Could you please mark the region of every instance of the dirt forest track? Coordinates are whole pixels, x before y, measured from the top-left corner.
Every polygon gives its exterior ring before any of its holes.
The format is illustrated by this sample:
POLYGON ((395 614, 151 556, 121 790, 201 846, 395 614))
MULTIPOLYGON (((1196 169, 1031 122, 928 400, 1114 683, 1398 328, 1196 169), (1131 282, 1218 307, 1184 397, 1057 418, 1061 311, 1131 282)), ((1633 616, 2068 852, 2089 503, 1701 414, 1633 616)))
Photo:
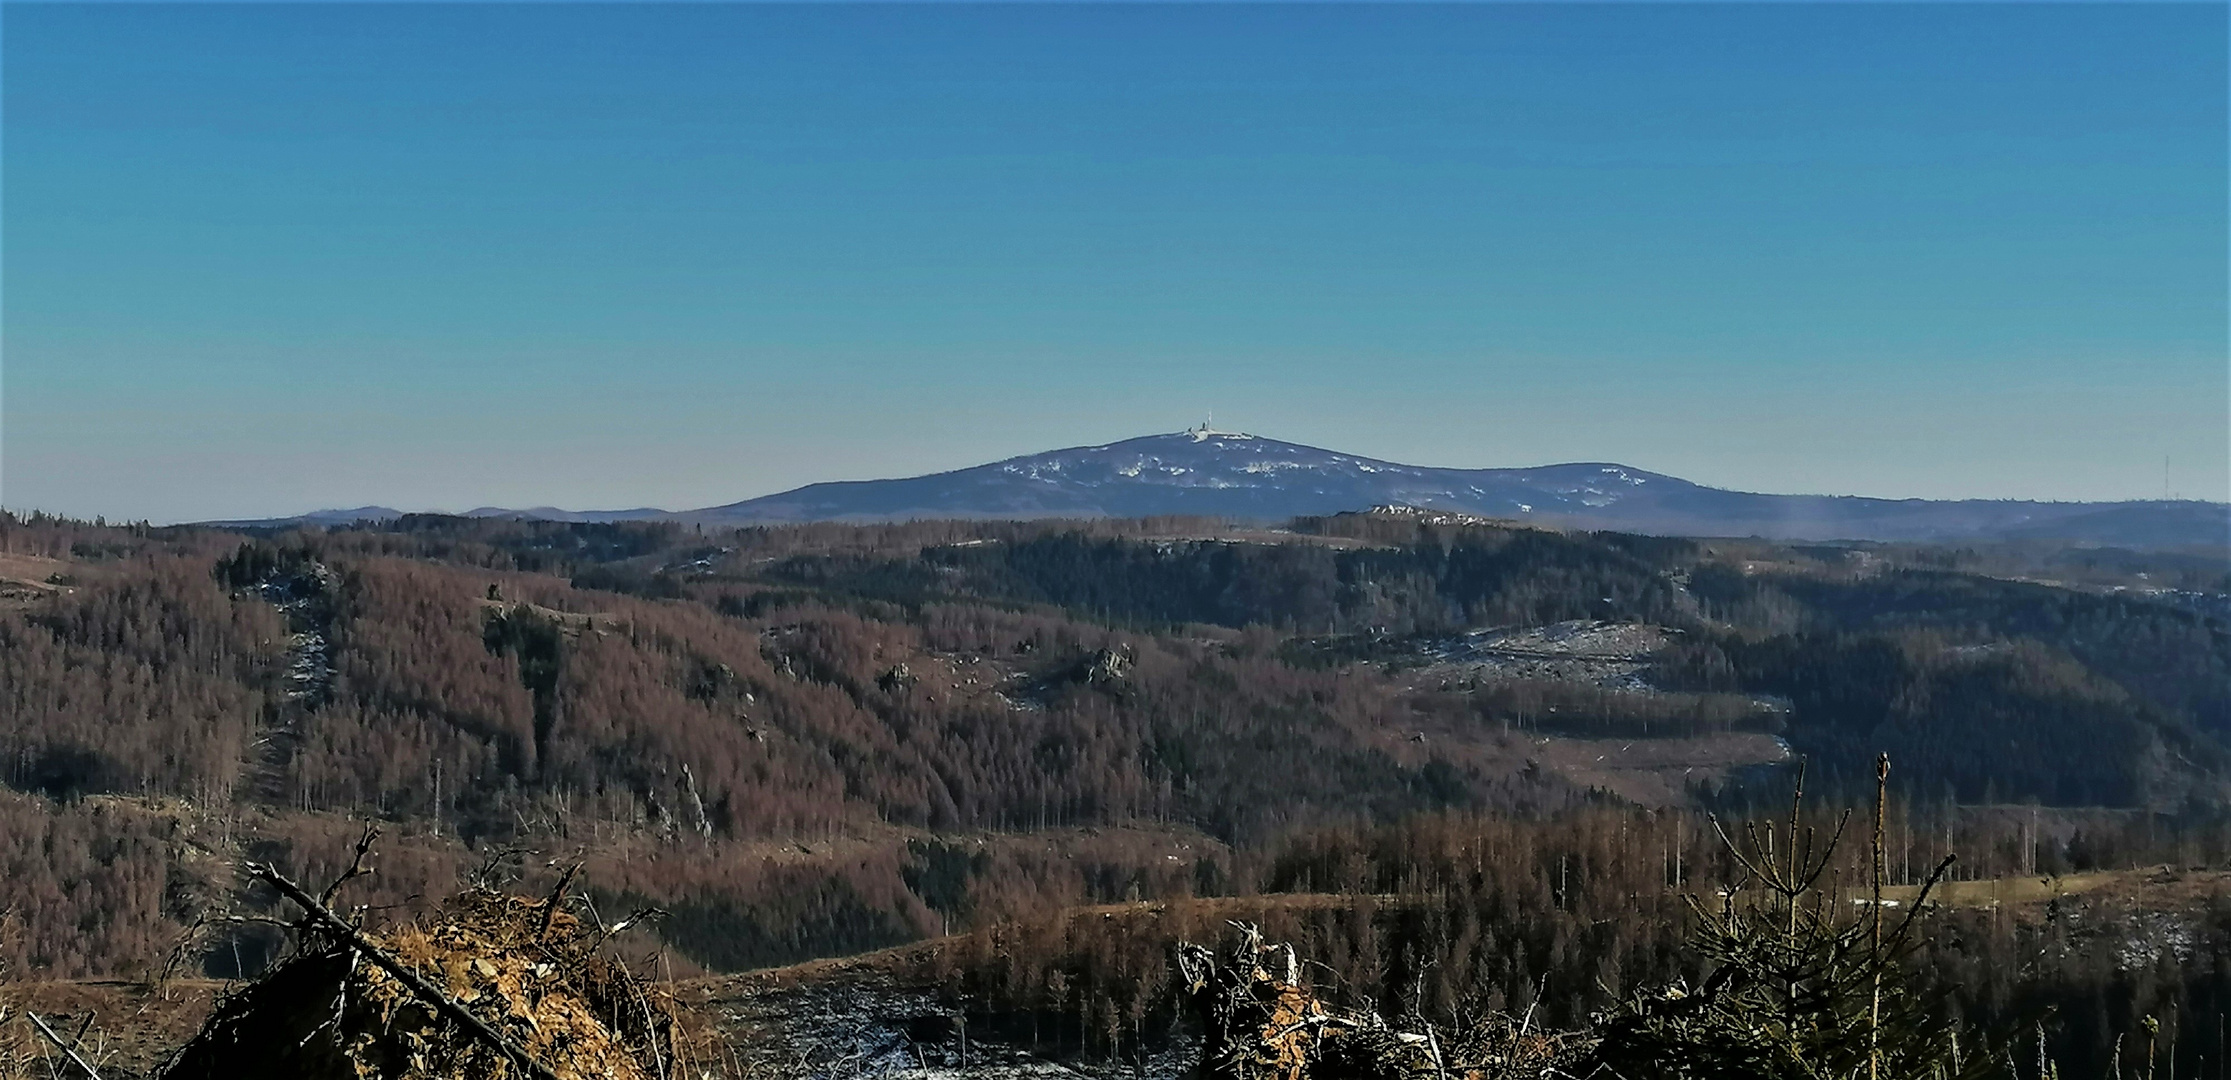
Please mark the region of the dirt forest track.
MULTIPOLYGON (((730 994, 862 976, 894 977, 902 980, 923 969, 941 952, 969 939, 972 934, 954 934, 849 956, 820 959, 726 976, 710 976, 684 982, 684 990, 711 1000, 730 994)), ((1343 910, 1354 906, 1363 896, 1343 893, 1294 893, 1173 900, 1140 901, 1082 906, 1065 911, 1059 918, 1071 923, 1087 920, 1156 921, 1181 912, 1189 925, 1221 926, 1223 920, 1254 921, 1270 910, 1286 912, 1343 910)), ((1370 901, 1379 905, 1396 905, 1404 899, 1394 895, 1371 895, 1370 901)))

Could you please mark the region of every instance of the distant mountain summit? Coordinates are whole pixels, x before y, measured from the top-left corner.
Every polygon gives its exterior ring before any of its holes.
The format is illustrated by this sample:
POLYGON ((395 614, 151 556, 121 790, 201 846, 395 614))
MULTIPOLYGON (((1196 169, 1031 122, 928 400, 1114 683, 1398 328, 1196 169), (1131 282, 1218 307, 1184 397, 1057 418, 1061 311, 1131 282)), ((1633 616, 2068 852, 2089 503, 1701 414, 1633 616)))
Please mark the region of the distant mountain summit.
POLYGON ((1392 506, 1552 525, 1664 534, 1812 539, 1935 540, 2041 537, 2145 546, 2231 543, 2231 507, 2201 502, 2053 503, 2006 500, 1892 500, 1844 496, 1754 494, 1717 489, 1622 464, 1595 462, 1501 469, 1455 469, 1407 465, 1241 433, 1206 428, 1059 450, 914 478, 815 484, 782 493, 675 516, 709 524, 968 518, 1125 517, 1194 515, 1275 520, 1392 506))
POLYGON ((1175 514, 1279 519, 1402 504, 1504 518, 1561 515, 1616 506, 1647 486, 1695 488, 1684 481, 1613 464, 1585 463, 1526 469, 1461 470, 1413 466, 1206 427, 1018 457, 970 468, 906 479, 826 483, 679 516, 711 523, 928 518, 1130 517, 1175 514))
MULTIPOLYGON (((764 497, 675 514, 658 510, 593 511, 476 509, 469 514, 567 521, 671 520, 725 526, 821 521, 866 522, 918 519, 1025 519, 1190 515, 1271 521, 1388 507, 1571 527, 1676 535, 1819 539, 1939 541, 2044 538, 2129 546, 2231 545, 2231 505, 2201 502, 2055 503, 2007 500, 1895 500, 1845 496, 1757 494, 1719 489, 1617 463, 1592 462, 1503 469, 1455 469, 1409 465, 1205 427, 1022 456, 964 469, 908 478, 819 483, 764 497)), ((326 511, 287 521, 335 525, 351 518, 393 517, 394 510, 366 507, 366 511, 326 511)))

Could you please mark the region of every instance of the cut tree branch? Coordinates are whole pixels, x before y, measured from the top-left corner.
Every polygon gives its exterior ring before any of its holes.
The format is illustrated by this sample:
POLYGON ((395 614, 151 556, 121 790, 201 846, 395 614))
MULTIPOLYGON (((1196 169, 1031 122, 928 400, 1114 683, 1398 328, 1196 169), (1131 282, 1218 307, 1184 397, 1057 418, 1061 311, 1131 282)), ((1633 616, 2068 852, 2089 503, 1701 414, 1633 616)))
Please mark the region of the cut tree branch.
POLYGON ((367 875, 372 872, 362 866, 380 832, 376 824, 367 824, 361 837, 355 846, 353 858, 348 868, 325 889, 320 897, 321 902, 329 905, 345 883, 356 877, 367 875))
POLYGON ((66 1042, 39 1016, 33 1012, 26 1011, 25 1015, 43 1036, 61 1050, 68 1060, 77 1066, 91 1080, 101 1080, 100 1074, 75 1051, 74 1042, 66 1042))

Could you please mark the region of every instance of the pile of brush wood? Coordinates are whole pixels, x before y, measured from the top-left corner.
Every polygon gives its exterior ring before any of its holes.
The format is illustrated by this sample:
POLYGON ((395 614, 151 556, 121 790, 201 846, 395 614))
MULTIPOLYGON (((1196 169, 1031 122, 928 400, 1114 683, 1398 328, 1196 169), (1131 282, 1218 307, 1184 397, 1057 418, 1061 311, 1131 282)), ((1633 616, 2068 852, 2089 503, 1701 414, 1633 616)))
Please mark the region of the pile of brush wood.
POLYGON ((1536 1030, 1528 1021, 1495 1014, 1446 1033, 1421 1020, 1406 1031, 1375 1013, 1330 1007, 1308 987, 1292 945, 1267 945, 1255 926, 1236 922, 1237 941, 1223 956, 1193 942, 1179 945, 1178 964, 1188 1002, 1206 1031, 1199 1074, 1204 1080, 1506 1080, 1564 1076, 1590 1049, 1585 1038, 1536 1030))
POLYGON ((428 918, 373 934, 331 912, 327 897, 314 897, 267 866, 249 869, 302 909, 295 951, 267 974, 228 998, 163 1072, 164 1079, 427 1080, 467 1077, 494 1080, 660 1080, 696 1072, 694 1059, 708 1047, 663 988, 633 976, 604 946, 611 932, 564 911, 564 884, 546 900, 482 890, 466 892, 428 918))

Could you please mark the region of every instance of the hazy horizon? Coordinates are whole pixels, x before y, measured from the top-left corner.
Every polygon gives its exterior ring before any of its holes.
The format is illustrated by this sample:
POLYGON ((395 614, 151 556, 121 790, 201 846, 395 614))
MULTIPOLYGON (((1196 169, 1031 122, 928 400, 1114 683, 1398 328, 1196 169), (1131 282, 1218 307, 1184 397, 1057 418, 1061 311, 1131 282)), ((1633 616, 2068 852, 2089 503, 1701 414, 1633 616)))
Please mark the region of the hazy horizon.
POLYGON ((1897 497, 2083 500, 2231 497, 2225 10, 2221 5, 1043 6, 5 5, 6 147, 0 505, 119 520, 257 519, 339 507, 703 508, 824 481, 906 476, 1187 427, 1213 411, 1217 427, 1409 464, 1471 469, 1606 460, 1732 490, 1897 497))
MULTIPOLYGON (((184 519, 156 524, 172 524, 214 521, 269 520, 328 511, 350 511, 375 508, 411 513, 460 514, 494 510, 513 511, 555 510, 585 513, 599 513, 650 510, 679 513, 708 509, 824 483, 866 482, 905 479, 921 474, 892 474, 888 475, 843 477, 812 481, 775 491, 757 492, 716 503, 669 506, 642 504, 627 506, 563 506, 545 503, 402 506, 379 502, 311 507, 288 514, 267 515, 261 518, 212 518, 184 519)), ((1646 469, 1628 462, 1590 461, 1533 462, 1510 465, 1470 466, 1443 466, 1429 463, 1382 460, 1390 464, 1417 466, 1427 468, 1524 470, 1567 465, 1620 465, 1662 475, 1660 470, 1646 469)), ((960 466, 958 470, 935 470, 939 472, 962 471, 980 465, 996 464, 1011 459, 1022 459, 1063 450, 1089 449, 1139 438, 1188 433, 1188 431, 1146 433, 1106 442, 1043 448, 1039 451, 960 466)), ((2170 499, 2141 497, 2131 500, 2035 500, 2046 502, 2095 503, 2114 501, 2153 502, 2210 502, 2221 506, 2226 500, 2179 495, 2170 499)), ((1759 494, 1840 496, 1849 493, 1826 491, 1795 491, 1787 492, 1755 492, 1759 494)), ((1254 432, 1238 432, 1220 427, 1213 429, 1222 434, 1238 434, 1284 442, 1273 435, 1254 432)), ((1739 490, 1697 481, 1690 477, 1675 477, 1726 490, 1739 490)), ((1338 452, 1338 447, 1316 447, 1338 452)))

